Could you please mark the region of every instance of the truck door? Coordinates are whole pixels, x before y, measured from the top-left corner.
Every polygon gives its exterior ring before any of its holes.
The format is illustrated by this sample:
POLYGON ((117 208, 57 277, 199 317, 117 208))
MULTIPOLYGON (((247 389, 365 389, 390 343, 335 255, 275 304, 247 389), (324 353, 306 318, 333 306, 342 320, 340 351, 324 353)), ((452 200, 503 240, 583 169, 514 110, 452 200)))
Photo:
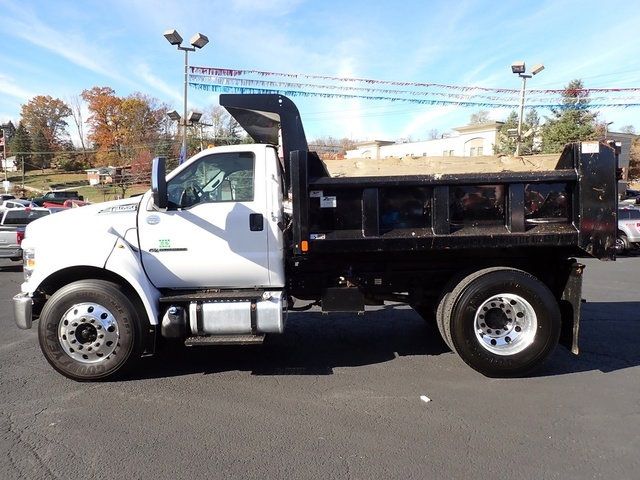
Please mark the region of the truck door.
POLYGON ((269 218, 267 182, 263 181, 265 173, 265 161, 257 161, 256 156, 265 156, 257 147, 248 147, 246 151, 238 151, 238 146, 226 152, 212 153, 198 158, 174 175, 167 183, 169 205, 166 211, 157 211, 144 207, 140 208, 138 223, 142 262, 147 275, 157 288, 179 288, 230 287, 249 288, 269 285, 268 235, 272 231, 267 224, 269 218))

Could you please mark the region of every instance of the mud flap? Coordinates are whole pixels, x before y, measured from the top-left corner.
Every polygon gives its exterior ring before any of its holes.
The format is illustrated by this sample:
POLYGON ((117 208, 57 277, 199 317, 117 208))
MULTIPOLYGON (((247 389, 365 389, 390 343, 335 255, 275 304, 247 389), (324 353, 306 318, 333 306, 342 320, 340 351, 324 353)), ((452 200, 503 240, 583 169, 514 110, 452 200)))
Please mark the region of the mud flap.
POLYGON ((560 306, 562 321, 562 326, 559 344, 564 346, 576 355, 579 353, 579 328, 582 298, 582 285, 584 268, 585 266, 572 259, 572 261, 568 266, 568 270, 567 280, 561 295, 560 306))

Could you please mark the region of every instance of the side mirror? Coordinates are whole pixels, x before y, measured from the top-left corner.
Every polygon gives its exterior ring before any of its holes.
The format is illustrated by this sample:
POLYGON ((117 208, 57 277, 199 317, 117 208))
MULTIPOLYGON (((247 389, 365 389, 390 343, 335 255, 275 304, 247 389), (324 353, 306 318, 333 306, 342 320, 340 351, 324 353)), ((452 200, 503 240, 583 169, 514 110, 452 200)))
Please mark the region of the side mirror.
POLYGON ((152 190, 154 205, 158 208, 163 209, 167 208, 168 200, 166 178, 166 158, 162 157, 157 157, 153 159, 152 166, 151 186, 152 190))

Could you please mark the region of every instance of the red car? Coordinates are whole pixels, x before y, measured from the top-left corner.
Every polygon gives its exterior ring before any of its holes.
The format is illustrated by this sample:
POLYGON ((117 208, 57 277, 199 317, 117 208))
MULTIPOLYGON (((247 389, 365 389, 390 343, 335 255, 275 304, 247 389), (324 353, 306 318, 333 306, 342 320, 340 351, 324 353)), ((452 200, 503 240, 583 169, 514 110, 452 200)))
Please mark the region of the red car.
POLYGON ((56 209, 64 208, 62 209, 70 208, 74 208, 84 206, 89 203, 84 201, 73 199, 67 199, 62 204, 50 202, 44 202, 43 206, 46 208, 58 208, 56 209))

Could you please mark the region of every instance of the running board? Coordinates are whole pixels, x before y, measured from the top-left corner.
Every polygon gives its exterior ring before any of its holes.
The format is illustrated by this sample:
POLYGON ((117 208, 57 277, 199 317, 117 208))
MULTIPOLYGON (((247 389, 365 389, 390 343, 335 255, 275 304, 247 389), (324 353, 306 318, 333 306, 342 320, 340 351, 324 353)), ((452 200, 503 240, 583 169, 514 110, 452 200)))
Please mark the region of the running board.
POLYGON ((185 340, 185 346, 197 346, 220 345, 237 345, 260 344, 264 343, 265 336, 264 334, 258 335, 244 335, 240 334, 238 335, 217 335, 197 336, 187 337, 185 340))

